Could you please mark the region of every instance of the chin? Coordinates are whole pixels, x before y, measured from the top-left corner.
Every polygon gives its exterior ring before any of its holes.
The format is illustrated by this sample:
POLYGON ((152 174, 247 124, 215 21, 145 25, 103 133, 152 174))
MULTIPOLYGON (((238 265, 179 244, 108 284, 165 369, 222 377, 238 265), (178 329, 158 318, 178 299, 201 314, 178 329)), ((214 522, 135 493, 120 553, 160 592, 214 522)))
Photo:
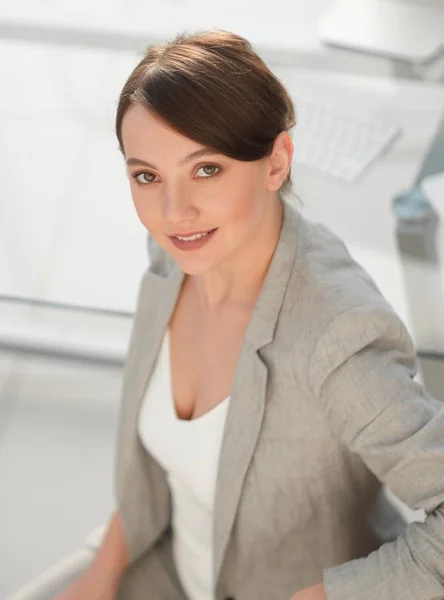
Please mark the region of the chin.
POLYGON ((192 260, 188 261, 184 261, 178 262, 179 267, 185 274, 190 275, 202 275, 210 271, 214 268, 214 264, 203 263, 199 264, 197 260, 194 265, 192 260))

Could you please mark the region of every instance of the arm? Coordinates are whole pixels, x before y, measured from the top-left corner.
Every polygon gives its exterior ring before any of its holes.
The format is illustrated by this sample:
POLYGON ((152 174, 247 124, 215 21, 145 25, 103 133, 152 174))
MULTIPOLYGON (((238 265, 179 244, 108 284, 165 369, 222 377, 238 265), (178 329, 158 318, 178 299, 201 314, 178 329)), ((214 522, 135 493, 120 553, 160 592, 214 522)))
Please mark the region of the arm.
POLYGON ((126 568, 129 564, 129 554, 125 543, 122 526, 119 513, 115 512, 112 516, 105 536, 102 543, 90 568, 92 572, 97 573, 98 576, 106 578, 117 586, 126 568))
POLYGON ((335 318, 319 340, 310 364, 309 379, 312 392, 320 403, 333 432, 354 452, 359 454, 369 468, 412 508, 425 510, 427 516, 424 523, 413 523, 393 542, 387 543, 366 557, 324 570, 324 587, 328 600, 428 600, 444 598, 444 405, 432 397, 413 379, 417 369, 414 348, 411 339, 399 318, 389 309, 363 306, 349 310, 335 318))
POLYGON ((82 600, 87 597, 91 600, 112 600, 117 592, 121 578, 129 562, 129 557, 123 534, 122 526, 118 512, 115 512, 111 519, 104 539, 93 561, 83 574, 53 600, 82 600))

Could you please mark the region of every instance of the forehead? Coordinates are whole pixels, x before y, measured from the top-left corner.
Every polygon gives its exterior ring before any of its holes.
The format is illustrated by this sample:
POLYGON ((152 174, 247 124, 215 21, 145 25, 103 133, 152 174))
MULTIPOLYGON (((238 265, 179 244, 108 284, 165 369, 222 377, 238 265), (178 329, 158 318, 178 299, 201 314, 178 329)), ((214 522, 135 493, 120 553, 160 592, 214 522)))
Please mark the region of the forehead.
POLYGON ((122 127, 121 131, 123 144, 126 156, 137 153, 138 158, 149 158, 155 150, 157 156, 165 151, 170 156, 178 156, 202 148, 203 146, 192 140, 173 130, 158 118, 154 117, 146 108, 140 105, 133 105, 126 112, 122 120, 122 127))

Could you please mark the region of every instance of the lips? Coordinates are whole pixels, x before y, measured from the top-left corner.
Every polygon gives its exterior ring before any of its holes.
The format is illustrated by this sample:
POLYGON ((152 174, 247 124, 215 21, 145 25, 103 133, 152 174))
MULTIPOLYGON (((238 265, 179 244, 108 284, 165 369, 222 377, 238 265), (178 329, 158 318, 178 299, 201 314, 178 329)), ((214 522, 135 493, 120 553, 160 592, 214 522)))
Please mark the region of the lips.
POLYGON ((183 240, 176 236, 176 237, 171 236, 170 238, 173 245, 180 250, 187 251, 193 251, 202 248, 210 242, 213 238, 216 233, 218 228, 207 231, 200 234, 205 233, 194 239, 188 240, 183 240))
POLYGON ((190 237, 196 235, 204 234, 213 231, 213 229, 208 229, 210 230, 204 230, 191 232, 183 233, 175 233, 168 237, 190 237))

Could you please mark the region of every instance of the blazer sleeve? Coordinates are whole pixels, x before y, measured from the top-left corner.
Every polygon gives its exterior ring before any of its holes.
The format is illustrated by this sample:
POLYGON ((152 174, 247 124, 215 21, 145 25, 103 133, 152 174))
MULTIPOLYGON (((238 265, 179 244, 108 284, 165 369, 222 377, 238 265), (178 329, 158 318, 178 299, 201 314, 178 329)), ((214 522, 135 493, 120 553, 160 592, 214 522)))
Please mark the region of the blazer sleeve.
POLYGON ((417 371, 416 353, 411 338, 399 317, 389 307, 359 306, 334 317, 320 337, 311 358, 308 376, 311 390, 321 404, 333 433, 347 445, 350 451, 359 454, 370 470, 412 509, 424 509, 426 516, 424 523, 411 523, 396 540, 386 543, 367 557, 350 561, 324 570, 324 585, 328 600, 434 600, 444 598, 444 404, 431 396, 414 378, 417 371))

